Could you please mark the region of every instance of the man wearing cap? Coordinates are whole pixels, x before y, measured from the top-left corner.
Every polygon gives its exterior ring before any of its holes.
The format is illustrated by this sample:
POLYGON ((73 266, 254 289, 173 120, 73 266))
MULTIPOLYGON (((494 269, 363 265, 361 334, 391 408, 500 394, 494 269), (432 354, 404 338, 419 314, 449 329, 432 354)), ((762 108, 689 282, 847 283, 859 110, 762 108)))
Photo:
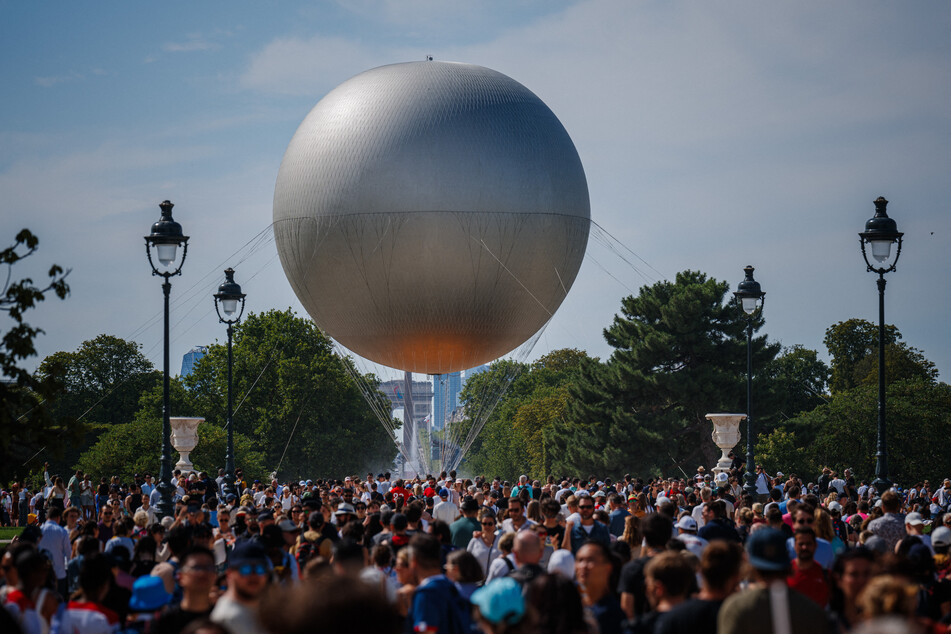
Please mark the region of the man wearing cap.
POLYGON ((457 548, 466 549, 474 531, 481 530, 481 526, 476 517, 479 510, 479 505, 477 501, 471 497, 467 497, 462 501, 461 511, 462 517, 451 524, 450 528, 452 545, 457 548))
POLYGON ((438 493, 439 501, 434 506, 432 513, 434 519, 442 521, 449 525, 454 522, 458 514, 458 508, 449 501, 449 491, 444 487, 439 489, 438 493))
POLYGON ((931 536, 924 533, 924 522, 922 514, 914 511, 905 516, 904 521, 906 534, 910 536, 915 536, 930 549, 933 556, 934 550, 932 543, 931 536))
POLYGON ((707 540, 700 538, 697 534, 698 529, 696 521, 691 516, 685 515, 678 520, 675 526, 679 533, 673 538, 684 543, 688 551, 700 558, 708 544, 707 540))
POLYGON ((825 611, 805 596, 789 588, 785 582, 790 566, 790 560, 782 532, 767 528, 755 532, 749 537, 746 547, 750 563, 753 567, 756 581, 748 590, 732 595, 726 599, 718 614, 717 629, 718 634, 734 634, 779 632, 821 634, 831 631, 825 611))
POLYGON ((268 584, 270 573, 270 564, 264 547, 255 540, 250 540, 237 545, 231 555, 226 575, 228 588, 224 595, 219 598, 209 619, 224 626, 233 634, 257 634, 263 631, 258 620, 258 607, 260 599, 268 584))

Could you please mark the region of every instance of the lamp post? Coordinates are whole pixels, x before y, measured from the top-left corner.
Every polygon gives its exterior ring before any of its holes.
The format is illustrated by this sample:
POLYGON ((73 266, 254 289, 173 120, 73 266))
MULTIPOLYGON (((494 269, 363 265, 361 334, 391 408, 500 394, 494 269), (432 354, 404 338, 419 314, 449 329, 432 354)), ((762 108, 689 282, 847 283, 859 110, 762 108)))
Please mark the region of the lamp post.
POLYGON ((145 237, 147 256, 154 276, 160 276, 164 278, 162 286, 164 297, 164 350, 163 383, 163 430, 161 464, 158 488, 161 498, 157 506, 160 517, 173 516, 174 508, 172 497, 175 488, 171 482, 172 471, 171 460, 171 436, 169 390, 169 301, 171 285, 169 279, 174 276, 179 275, 187 253, 188 236, 184 236, 181 225, 172 219, 173 204, 167 200, 160 203, 161 217, 151 228, 151 233, 145 237), (176 251, 179 246, 183 247, 181 260, 176 268, 171 268, 176 259, 176 251), (153 248, 161 267, 156 266, 152 256, 153 248))
POLYGON ((214 295, 216 311, 220 322, 227 324, 228 346, 228 375, 227 398, 227 448, 225 460, 225 494, 235 493, 234 489, 235 477, 233 423, 232 373, 233 365, 232 344, 234 324, 240 321, 244 311, 246 294, 242 293, 240 285, 234 281, 234 270, 230 267, 224 271, 226 279, 218 288, 218 292, 214 295), (240 310, 238 305, 240 301, 240 310))
POLYGON ((747 410, 746 414, 747 432, 746 472, 744 476, 744 492, 756 498, 756 475, 754 471, 753 436, 751 405, 753 314, 763 306, 765 294, 761 289, 760 284, 754 280, 753 275, 754 267, 748 265, 744 268, 745 278, 738 286, 734 294, 747 316, 747 410))
POLYGON ((885 352, 884 294, 886 283, 884 274, 895 270, 901 250, 903 233, 898 232, 896 222, 887 216, 886 209, 888 202, 883 196, 874 201, 876 215, 867 221, 864 232, 859 233, 862 253, 869 272, 879 273, 877 284, 879 292, 879 360, 878 369, 879 391, 877 443, 875 479, 872 484, 880 495, 892 487, 888 477, 886 434, 885 352), (894 260, 890 260, 891 246, 897 242, 897 248, 894 260), (875 263, 871 262, 865 245, 870 245, 872 258, 875 263))

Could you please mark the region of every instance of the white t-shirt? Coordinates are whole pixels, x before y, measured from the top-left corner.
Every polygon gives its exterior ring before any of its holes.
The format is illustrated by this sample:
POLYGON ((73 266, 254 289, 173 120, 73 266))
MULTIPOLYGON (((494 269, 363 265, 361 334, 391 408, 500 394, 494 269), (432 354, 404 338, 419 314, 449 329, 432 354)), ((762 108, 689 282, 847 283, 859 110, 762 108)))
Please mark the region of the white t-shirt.
POLYGON ((258 623, 256 611, 234 600, 226 595, 219 598, 210 616, 210 620, 225 626, 233 634, 263 634, 263 630, 258 623))

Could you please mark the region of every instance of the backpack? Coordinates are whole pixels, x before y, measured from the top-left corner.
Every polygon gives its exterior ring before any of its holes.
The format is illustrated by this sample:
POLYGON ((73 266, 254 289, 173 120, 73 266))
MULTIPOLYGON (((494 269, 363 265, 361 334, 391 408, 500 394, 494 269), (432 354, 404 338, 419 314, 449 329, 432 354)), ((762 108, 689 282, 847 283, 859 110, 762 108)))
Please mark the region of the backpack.
POLYGON ((303 569, 307 562, 319 555, 320 547, 327 537, 321 534, 317 540, 312 541, 307 539, 301 538, 300 543, 298 547, 296 556, 299 568, 303 569))

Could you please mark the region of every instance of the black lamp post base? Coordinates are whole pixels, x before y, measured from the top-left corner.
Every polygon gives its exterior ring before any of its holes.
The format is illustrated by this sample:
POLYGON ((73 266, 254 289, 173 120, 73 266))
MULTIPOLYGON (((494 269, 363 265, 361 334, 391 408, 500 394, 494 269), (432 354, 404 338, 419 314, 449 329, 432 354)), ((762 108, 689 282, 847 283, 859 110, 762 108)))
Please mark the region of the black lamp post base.
POLYGON ((878 477, 870 485, 875 488, 879 495, 880 496, 885 492, 892 488, 893 483, 886 478, 878 477))

